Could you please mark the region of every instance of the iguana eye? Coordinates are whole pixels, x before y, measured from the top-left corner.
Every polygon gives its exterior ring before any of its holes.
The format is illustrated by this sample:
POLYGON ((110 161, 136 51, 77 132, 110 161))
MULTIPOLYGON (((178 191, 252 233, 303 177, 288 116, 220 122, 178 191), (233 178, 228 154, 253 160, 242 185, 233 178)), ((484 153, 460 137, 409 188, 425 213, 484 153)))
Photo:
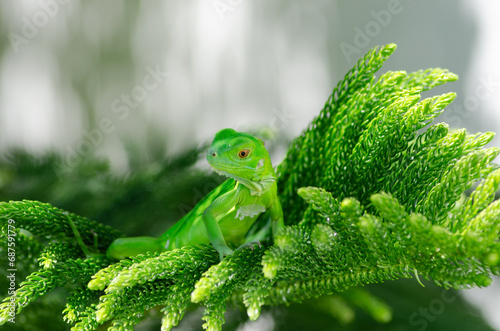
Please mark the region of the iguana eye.
POLYGON ((238 154, 239 157, 241 158, 245 158, 250 154, 250 150, 248 149, 242 149, 244 150, 240 150, 238 154))

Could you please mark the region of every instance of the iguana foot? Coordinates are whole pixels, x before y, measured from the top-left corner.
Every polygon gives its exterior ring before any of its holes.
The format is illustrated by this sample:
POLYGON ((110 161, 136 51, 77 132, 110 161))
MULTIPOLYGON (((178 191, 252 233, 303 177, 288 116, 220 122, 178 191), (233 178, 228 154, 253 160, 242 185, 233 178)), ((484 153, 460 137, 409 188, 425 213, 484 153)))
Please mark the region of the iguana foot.
POLYGON ((220 257, 220 261, 222 261, 226 255, 227 256, 231 255, 235 252, 227 246, 223 246, 215 249, 218 251, 220 257))
POLYGON ((260 242, 256 240, 255 240, 243 244, 236 249, 237 250, 243 249, 247 247, 248 247, 252 250, 254 249, 254 245, 258 245, 260 249, 262 246, 260 242))

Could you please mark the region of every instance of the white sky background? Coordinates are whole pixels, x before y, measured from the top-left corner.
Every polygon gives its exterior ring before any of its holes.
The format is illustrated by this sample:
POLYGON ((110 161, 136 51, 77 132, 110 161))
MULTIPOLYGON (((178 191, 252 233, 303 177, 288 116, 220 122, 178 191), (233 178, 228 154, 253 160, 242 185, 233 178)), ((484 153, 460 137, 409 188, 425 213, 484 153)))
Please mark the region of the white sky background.
MULTIPOLYGON (((130 75, 119 79, 102 71, 93 71, 101 53, 100 48, 112 42, 121 28, 118 22, 127 15, 120 1, 89 1, 85 6, 76 0, 60 6, 15 53, 12 47, 6 49, 0 63, 0 150, 17 145, 38 152, 54 148, 65 153, 82 139, 84 130, 90 131, 102 118, 111 118, 116 130, 104 136, 104 141, 95 147, 95 153, 109 158, 114 167, 124 170, 128 165, 121 140, 125 136, 140 142, 152 125, 161 130, 171 154, 208 139, 219 129, 226 127, 242 129, 259 125, 273 125, 289 138, 296 136, 320 110, 335 85, 354 64, 354 60, 346 58, 339 46, 341 42, 354 44, 357 29, 362 29, 375 20, 372 11, 388 10, 387 1, 243 1, 220 1, 229 5, 223 13, 212 5, 217 1, 188 1, 153 2, 138 9, 137 21, 131 23, 130 46, 133 64, 130 75), (168 72, 168 77, 156 88, 122 121, 112 110, 113 100, 142 82, 149 70, 158 66, 168 72), (74 30, 80 28, 87 44, 82 50, 79 43, 72 41, 74 30), (82 83, 89 98, 85 104, 74 83, 82 83), (65 46, 71 51, 64 59, 56 56, 65 46), (89 119, 87 114, 89 109, 95 114, 89 119)), ((382 70, 414 70, 430 67, 446 67, 460 75, 460 81, 449 86, 460 94, 448 114, 457 114, 453 124, 473 131, 500 131, 500 46, 500 2, 492 0, 422 1, 400 0, 401 13, 392 15, 389 22, 352 56, 356 60, 374 45, 392 42, 398 43, 398 49, 382 70), (489 94, 476 94, 485 80, 494 82, 488 89, 489 94), (467 108, 467 101, 476 98, 477 108, 467 108), (457 110, 462 105, 466 112, 457 110)), ((43 10, 38 1, 0 1, 0 15, 7 32, 19 32, 26 19, 31 19, 43 10)), ((495 319, 500 289, 496 285, 483 290, 467 290, 465 294, 472 302, 482 305, 495 326, 500 331, 500 320, 495 319)), ((492 144, 500 146, 499 137, 492 144)))
MULTIPOLYGON (((221 13, 210 1, 155 3, 138 7, 137 20, 132 25, 129 44, 133 65, 124 79, 117 78, 110 65, 94 70, 93 65, 100 55, 99 49, 113 42, 125 14, 120 0, 107 3, 87 2, 85 6, 76 0, 59 6, 56 13, 16 52, 8 48, 0 64, 0 132, 1 146, 19 145, 38 151, 50 148, 66 151, 82 139, 83 131, 97 125, 102 118, 111 118, 117 130, 106 136, 103 143, 95 147, 95 152, 111 159, 115 166, 123 168, 126 164, 121 138, 126 135, 140 141, 152 123, 160 128, 167 142, 168 152, 175 153, 209 138, 220 128, 231 127, 242 129, 258 125, 279 125, 280 132, 291 138, 297 135, 320 110, 334 86, 367 50, 375 45, 396 42, 399 48, 382 70, 413 70, 435 66, 447 67, 461 77, 459 82, 450 84, 448 89, 458 92, 459 96, 443 119, 456 127, 466 127, 473 132, 495 130, 500 124, 496 117, 499 93, 497 88, 472 111, 458 112, 458 119, 452 116, 467 97, 474 97, 474 89, 498 67, 497 53, 485 48, 498 46, 496 39, 498 28, 495 20, 480 17, 498 12, 487 6, 496 6, 494 1, 466 1, 458 6, 456 1, 398 1, 401 12, 391 16, 387 25, 347 59, 338 45, 342 43, 355 44, 357 30, 363 30, 376 21, 373 14, 389 9, 388 1, 355 1, 345 2, 315 0, 307 3, 291 1, 279 3, 234 1, 221 13), (130 93, 145 77, 148 68, 159 67, 168 73, 168 78, 146 96, 125 120, 118 119, 111 106, 114 99, 124 93, 130 93), (83 80, 88 100, 85 105, 74 86, 75 80, 83 80), (85 49, 72 39, 79 28, 85 40, 85 49), (65 59, 57 54, 66 47, 65 59), (88 118, 88 110, 94 113, 93 118, 88 118), (68 67, 66 60, 76 65, 68 67)), ((43 10, 37 2, 25 0, 8 3, 3 1, 2 19, 9 32, 19 32, 26 19, 31 20, 43 10)))

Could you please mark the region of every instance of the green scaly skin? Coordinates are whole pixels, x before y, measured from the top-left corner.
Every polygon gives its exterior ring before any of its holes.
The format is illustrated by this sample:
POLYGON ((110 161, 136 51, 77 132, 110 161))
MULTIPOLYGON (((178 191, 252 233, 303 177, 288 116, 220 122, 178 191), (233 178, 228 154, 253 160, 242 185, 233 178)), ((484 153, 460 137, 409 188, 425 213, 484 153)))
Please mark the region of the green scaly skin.
POLYGON ((268 153, 261 140, 247 133, 237 132, 232 129, 223 129, 217 133, 207 154, 207 160, 216 173, 231 177, 212 191, 206 196, 186 215, 171 228, 158 238, 146 237, 121 238, 114 241, 107 250, 107 256, 116 259, 120 259, 152 251, 163 251, 176 249, 187 245, 206 244, 211 243, 219 254, 221 261, 225 256, 233 254, 233 250, 226 243, 241 245, 238 249, 246 246, 244 242, 246 234, 262 212, 268 211, 271 219, 273 237, 284 225, 282 208, 277 196, 276 176, 268 153))

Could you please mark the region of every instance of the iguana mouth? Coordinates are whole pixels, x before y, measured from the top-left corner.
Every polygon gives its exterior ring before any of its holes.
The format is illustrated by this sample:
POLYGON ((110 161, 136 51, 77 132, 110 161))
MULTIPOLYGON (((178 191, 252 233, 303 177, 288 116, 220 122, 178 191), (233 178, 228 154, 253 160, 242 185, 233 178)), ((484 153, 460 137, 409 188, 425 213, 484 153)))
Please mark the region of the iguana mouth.
POLYGON ((220 170, 212 165, 211 166, 212 171, 220 175, 230 177, 228 173, 224 171, 220 170))
POLYGON ((233 169, 239 169, 242 167, 226 167, 229 168, 229 171, 221 170, 223 169, 218 168, 212 164, 210 164, 212 171, 216 172, 217 174, 222 175, 227 177, 238 178, 230 172, 228 172, 232 170, 233 169))

